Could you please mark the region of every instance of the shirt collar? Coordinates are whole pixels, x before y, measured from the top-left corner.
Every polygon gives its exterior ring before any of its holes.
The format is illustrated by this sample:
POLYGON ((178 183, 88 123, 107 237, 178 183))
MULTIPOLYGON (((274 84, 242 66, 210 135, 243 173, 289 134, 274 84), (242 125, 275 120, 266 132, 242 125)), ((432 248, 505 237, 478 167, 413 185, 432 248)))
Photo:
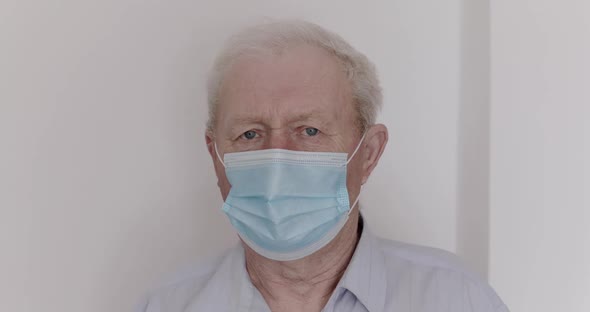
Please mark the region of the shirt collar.
MULTIPOLYGON (((359 231, 361 231, 360 238, 353 255, 344 274, 340 280, 332 295, 333 298, 340 291, 346 290, 350 292, 367 308, 369 312, 382 311, 385 305, 386 295, 386 268, 384 255, 381 250, 379 242, 379 238, 372 233, 361 214, 359 216, 359 231)), ((257 291, 250 281, 245 264, 245 260, 243 247, 239 245, 237 256, 236 260, 231 268, 239 270, 231 274, 234 276, 242 276, 242 283, 235 283, 233 293, 241 294, 238 298, 234 298, 233 303, 230 303, 235 310, 250 310, 255 295, 257 291)))
POLYGON ((372 233, 363 219, 362 214, 359 217, 359 227, 362 233, 352 258, 347 268, 336 289, 345 289, 354 294, 359 301, 370 311, 381 311, 385 304, 386 287, 385 264, 385 258, 379 246, 378 238, 372 233))

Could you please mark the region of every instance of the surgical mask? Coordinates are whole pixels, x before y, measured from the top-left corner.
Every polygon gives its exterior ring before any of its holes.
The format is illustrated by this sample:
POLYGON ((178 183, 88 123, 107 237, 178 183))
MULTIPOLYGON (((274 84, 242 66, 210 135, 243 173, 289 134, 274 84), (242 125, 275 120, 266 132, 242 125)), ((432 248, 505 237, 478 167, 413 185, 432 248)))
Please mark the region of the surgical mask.
POLYGON ((225 154, 222 160, 215 144, 217 157, 224 166, 231 188, 222 208, 243 241, 253 250, 264 257, 279 261, 286 261, 300 259, 318 251, 336 237, 345 224, 359 197, 350 205, 346 183, 347 165, 357 152, 364 138, 364 134, 352 155, 347 159, 347 153, 313 152, 295 151, 280 149, 269 149, 225 154))

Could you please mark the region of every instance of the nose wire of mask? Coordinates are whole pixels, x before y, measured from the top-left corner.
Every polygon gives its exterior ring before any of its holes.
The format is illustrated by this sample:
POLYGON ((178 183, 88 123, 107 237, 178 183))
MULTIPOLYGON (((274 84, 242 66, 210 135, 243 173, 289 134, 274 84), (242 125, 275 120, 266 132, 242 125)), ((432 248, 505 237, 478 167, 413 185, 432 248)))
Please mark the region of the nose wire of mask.
MULTIPOLYGON (((353 152, 349 158, 346 163, 347 166, 350 161, 351 161, 358 151, 359 150, 366 135, 366 131, 361 138, 358 144, 353 152)), ((214 142, 214 147, 216 154, 217 157, 223 166, 225 167, 225 164, 220 155, 218 149, 216 142, 214 142)), ((352 209, 358 200, 358 197, 357 199, 351 208, 352 211, 352 209)))

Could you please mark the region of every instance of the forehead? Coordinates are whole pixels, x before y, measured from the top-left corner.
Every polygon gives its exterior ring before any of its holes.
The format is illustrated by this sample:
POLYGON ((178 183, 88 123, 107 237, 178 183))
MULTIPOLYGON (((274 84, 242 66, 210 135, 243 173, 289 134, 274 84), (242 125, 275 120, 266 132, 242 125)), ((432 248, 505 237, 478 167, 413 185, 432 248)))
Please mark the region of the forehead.
POLYGON ((320 48, 305 46, 293 47, 278 54, 261 54, 242 57, 235 62, 227 72, 219 93, 218 121, 238 119, 245 117, 264 119, 268 123, 277 122, 300 115, 311 115, 318 117, 347 120, 347 114, 353 114, 351 87, 343 69, 337 58, 320 48))

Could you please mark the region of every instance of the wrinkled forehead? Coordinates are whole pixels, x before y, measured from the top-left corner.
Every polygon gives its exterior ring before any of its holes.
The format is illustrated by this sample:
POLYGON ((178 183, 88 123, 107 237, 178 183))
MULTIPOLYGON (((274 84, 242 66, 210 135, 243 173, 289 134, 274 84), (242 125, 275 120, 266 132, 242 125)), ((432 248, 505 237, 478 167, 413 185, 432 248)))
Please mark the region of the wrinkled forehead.
POLYGON ((243 119, 255 119, 259 117, 267 122, 276 122, 303 117, 320 118, 333 122, 339 121, 346 122, 354 113, 351 85, 342 66, 336 57, 320 48, 309 46, 299 46, 277 53, 268 53, 245 55, 235 60, 231 66, 226 72, 224 80, 219 90, 219 97, 217 113, 217 120, 234 122, 243 119))

